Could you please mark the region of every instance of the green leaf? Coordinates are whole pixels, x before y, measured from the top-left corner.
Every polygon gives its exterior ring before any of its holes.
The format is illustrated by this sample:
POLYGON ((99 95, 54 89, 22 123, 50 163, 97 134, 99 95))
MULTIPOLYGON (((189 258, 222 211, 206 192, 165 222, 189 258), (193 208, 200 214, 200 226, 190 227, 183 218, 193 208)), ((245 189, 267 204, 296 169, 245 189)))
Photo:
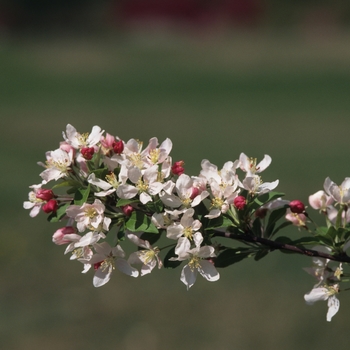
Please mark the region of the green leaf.
POLYGON ((116 207, 120 207, 125 206, 129 204, 139 202, 137 199, 118 199, 117 204, 116 202, 116 207))
POLYGON ((59 207, 55 213, 51 213, 48 217, 47 220, 50 222, 59 222, 66 214, 66 210, 70 205, 70 203, 66 203, 66 204, 59 206, 59 207))
POLYGON ((81 185, 82 184, 77 181, 73 180, 65 180, 53 186, 52 189, 64 187, 74 187, 75 189, 80 187, 81 185))
POLYGON ((274 230, 271 236, 271 237, 275 235, 278 231, 288 226, 292 225, 292 222, 290 221, 286 221, 281 224, 275 229, 274 230))
POLYGON ((126 228, 131 231, 134 232, 140 232, 159 233, 159 232, 155 225, 152 223, 151 218, 144 214, 139 211, 133 211, 132 214, 126 223, 126 228))
POLYGON ((258 218, 256 218, 253 222, 252 229, 253 233, 257 236, 261 236, 262 229, 261 220, 258 218))
POLYGON ((217 258, 215 260, 215 266, 217 267, 221 267, 223 268, 231 265, 251 256, 251 250, 248 248, 243 248, 240 247, 236 248, 228 248, 219 254, 217 258))
POLYGON ((208 220, 208 224, 206 226, 205 230, 210 230, 224 227, 225 228, 232 226, 232 221, 228 218, 226 216, 220 215, 219 217, 212 219, 208 220))
POLYGON ((77 205, 83 205, 87 200, 89 196, 90 192, 90 184, 85 188, 78 188, 76 192, 75 191, 74 204, 77 205))
POLYGON ((175 247, 174 247, 169 250, 164 259, 164 261, 163 263, 165 268, 172 269, 178 267, 180 264, 181 266, 182 261, 180 261, 174 260, 176 261, 168 260, 173 257, 177 257, 177 254, 175 254, 175 247))
POLYGON ((261 249, 255 254, 254 259, 256 261, 260 260, 261 259, 266 256, 269 252, 269 250, 265 248, 264 248, 262 249, 261 249))
POLYGON ((155 213, 159 213, 163 212, 164 207, 163 202, 159 199, 155 201, 152 201, 148 202, 145 206, 149 211, 155 213))
POLYGON ((289 244, 295 245, 298 246, 303 245, 301 246, 308 245, 315 245, 320 244, 321 241, 322 243, 322 237, 321 239, 319 235, 317 235, 313 237, 303 237, 297 240, 293 241, 292 240, 289 244))
POLYGON ((109 172, 107 168, 103 168, 99 169, 95 169, 89 172, 96 174, 95 175, 96 177, 100 179, 105 180, 106 176, 108 173, 109 172))
POLYGON ((272 191, 261 195, 256 198, 255 198, 253 202, 249 204, 249 210, 254 210, 269 202, 273 200, 281 197, 284 196, 284 193, 278 192, 274 192, 272 191))
POLYGON ((273 210, 269 216, 269 217, 265 232, 266 236, 269 237, 271 236, 275 226, 275 223, 280 219, 285 216, 288 206, 286 206, 273 210))

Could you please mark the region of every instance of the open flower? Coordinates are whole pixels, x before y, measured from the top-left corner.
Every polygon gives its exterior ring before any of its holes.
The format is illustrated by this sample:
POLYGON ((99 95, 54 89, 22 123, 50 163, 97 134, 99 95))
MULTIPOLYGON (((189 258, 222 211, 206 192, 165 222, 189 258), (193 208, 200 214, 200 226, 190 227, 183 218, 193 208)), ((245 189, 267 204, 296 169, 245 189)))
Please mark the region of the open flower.
POLYGON ((264 157, 262 161, 260 161, 257 165, 257 158, 248 157, 248 156, 243 153, 241 153, 239 159, 239 165, 241 169, 245 172, 246 172, 246 177, 252 177, 256 174, 261 172, 267 168, 270 164, 272 160, 270 156, 268 155, 264 155, 264 157))
POLYGON ((67 208, 66 211, 67 216, 73 218, 77 223, 77 227, 79 232, 83 232, 85 229, 89 228, 93 230, 98 230, 100 225, 102 224, 104 229, 107 230, 110 222, 110 218, 109 220, 104 220, 104 215, 105 207, 101 201, 96 198, 93 204, 85 203, 82 205, 72 205, 67 208))
MULTIPOLYGON (((133 277, 137 277, 140 273, 136 269, 130 266, 128 262, 124 258, 125 254, 121 247, 118 245, 112 248, 106 241, 102 243, 93 245, 96 252, 89 260, 79 260, 87 265, 94 266, 95 274, 93 280, 93 284, 96 288, 104 285, 110 280, 112 272, 116 267, 122 272, 128 275, 133 277)), ((84 271, 85 273, 88 269, 86 267, 84 271)))
POLYGON ((174 261, 177 260, 179 261, 188 260, 188 264, 185 265, 182 270, 180 279, 187 287, 187 291, 195 283, 198 272, 207 280, 211 282, 216 281, 220 278, 219 273, 211 261, 205 259, 208 258, 215 257, 215 248, 211 246, 201 246, 203 238, 200 232, 196 232, 193 237, 193 240, 195 244, 195 248, 191 248, 191 243, 187 238, 183 237, 180 238, 176 247, 175 252, 178 256, 177 258, 170 258, 174 261))
POLYGON ((350 200, 350 178, 345 178, 341 185, 339 186, 332 181, 329 177, 327 177, 324 183, 324 188, 326 193, 331 196, 334 200, 340 204, 349 204, 350 200))
POLYGON ((316 287, 311 290, 308 294, 305 294, 304 298, 307 304, 310 305, 317 301, 324 301, 328 300, 327 302, 328 308, 327 317, 327 321, 330 322, 333 316, 339 311, 340 303, 336 296, 339 291, 339 286, 337 283, 336 285, 328 286, 316 287))
POLYGON ((46 164, 39 162, 38 164, 47 168, 39 175, 43 178, 43 183, 46 183, 52 180, 57 180, 61 178, 66 177, 71 169, 70 167, 72 163, 73 157, 73 151, 67 152, 61 149, 58 149, 54 151, 50 151, 45 154, 47 159, 46 164))
POLYGON ((86 133, 80 134, 72 125, 68 124, 66 127, 66 133, 63 132, 63 137, 67 143, 76 149, 89 148, 95 145, 99 142, 104 131, 101 131, 101 128, 98 126, 93 126, 91 133, 86 133))
POLYGON ((158 265, 158 268, 161 268, 163 264, 158 255, 160 251, 158 247, 153 248, 151 244, 146 240, 141 239, 138 234, 128 232, 127 237, 134 243, 141 248, 143 248, 131 254, 128 259, 128 264, 142 264, 141 271, 141 276, 150 273, 154 268, 154 267, 158 265))

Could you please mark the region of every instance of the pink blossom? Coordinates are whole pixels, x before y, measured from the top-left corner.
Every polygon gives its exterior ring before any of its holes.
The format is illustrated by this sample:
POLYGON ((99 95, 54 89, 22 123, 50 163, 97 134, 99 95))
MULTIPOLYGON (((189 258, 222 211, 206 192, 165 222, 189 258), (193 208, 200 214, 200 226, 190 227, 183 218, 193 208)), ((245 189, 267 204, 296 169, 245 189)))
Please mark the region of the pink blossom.
POLYGON ((52 240, 55 244, 60 245, 67 244, 71 242, 71 240, 65 240, 64 237, 67 234, 73 234, 75 233, 75 229, 71 226, 66 226, 59 229, 53 234, 52 239, 52 240))

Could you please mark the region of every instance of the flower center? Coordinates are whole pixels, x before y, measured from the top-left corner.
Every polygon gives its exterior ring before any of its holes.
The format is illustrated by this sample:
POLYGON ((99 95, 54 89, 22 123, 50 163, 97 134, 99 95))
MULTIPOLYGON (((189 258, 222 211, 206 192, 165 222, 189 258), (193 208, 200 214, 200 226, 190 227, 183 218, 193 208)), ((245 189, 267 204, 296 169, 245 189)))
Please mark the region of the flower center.
POLYGON ((155 164, 157 163, 159 158, 160 152, 160 150, 158 149, 154 149, 149 152, 149 157, 152 163, 155 164))
POLYGON ((192 256, 192 257, 189 262, 188 265, 193 272, 194 270, 199 268, 200 266, 200 262, 199 264, 200 258, 197 256, 192 256))
POLYGON ((217 197, 214 197, 211 202, 211 208, 215 208, 219 209, 223 206, 224 202, 221 198, 217 197))
POLYGON ((149 186, 147 186, 149 185, 141 180, 143 179, 139 179, 136 185, 136 186, 140 192, 145 192, 147 191, 149 186))
POLYGON ((114 188, 118 188, 118 187, 120 184, 117 179, 114 173, 109 173, 111 174, 107 174, 106 177, 105 176, 107 182, 114 188))
POLYGON ((183 231, 184 236, 189 239, 192 240, 193 234, 193 232, 192 227, 186 227, 183 231))
POLYGON ((97 213, 96 209, 92 207, 89 207, 85 209, 85 216, 86 216, 90 218, 94 218, 97 214, 97 213))
POLYGON ((77 137, 79 143, 81 147, 85 146, 87 144, 87 140, 89 136, 89 133, 85 133, 81 134, 78 134, 77 137))

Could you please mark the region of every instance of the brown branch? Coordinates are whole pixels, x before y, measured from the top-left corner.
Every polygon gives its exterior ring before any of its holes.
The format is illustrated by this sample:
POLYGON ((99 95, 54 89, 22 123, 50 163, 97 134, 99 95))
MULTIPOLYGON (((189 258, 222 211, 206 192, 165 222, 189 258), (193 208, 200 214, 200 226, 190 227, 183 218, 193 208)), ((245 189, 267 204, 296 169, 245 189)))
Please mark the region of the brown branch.
POLYGON ((271 240, 264 238, 251 235, 247 234, 238 234, 226 232, 219 231, 215 231, 214 236, 228 238, 245 242, 253 243, 266 246, 272 251, 275 250, 283 250, 292 252, 304 255, 311 257, 318 257, 335 261, 341 262, 345 262, 350 263, 350 258, 344 251, 344 255, 333 255, 318 251, 317 250, 307 249, 303 247, 289 244, 271 240))

